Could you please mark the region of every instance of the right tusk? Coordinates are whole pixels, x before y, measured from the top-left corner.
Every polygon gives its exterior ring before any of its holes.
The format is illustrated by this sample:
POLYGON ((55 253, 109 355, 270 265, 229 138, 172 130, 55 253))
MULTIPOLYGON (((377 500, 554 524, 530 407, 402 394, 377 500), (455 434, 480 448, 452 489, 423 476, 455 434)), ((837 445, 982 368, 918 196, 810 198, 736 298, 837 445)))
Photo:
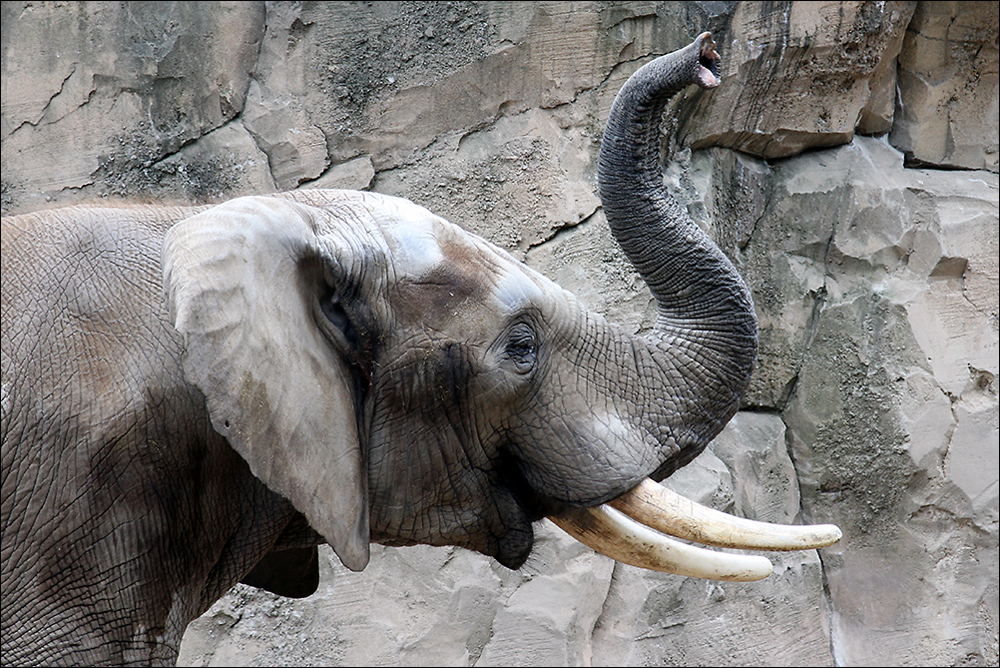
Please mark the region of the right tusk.
POLYGON ((549 519, 573 537, 596 551, 620 562, 646 569, 692 577, 726 581, 754 581, 766 578, 772 571, 772 563, 766 558, 761 556, 719 552, 693 546, 674 540, 630 519, 606 504, 591 508, 572 507, 549 519))
POLYGON ((605 504, 593 508, 571 507, 549 517, 556 525, 587 546, 620 562, 646 569, 693 577, 727 581, 752 581, 766 578, 772 571, 772 563, 766 557, 713 551, 679 542, 664 534, 705 544, 731 548, 779 550, 800 550, 826 547, 838 541, 842 534, 838 527, 831 525, 798 526, 773 524, 739 518, 696 503, 650 480, 646 479, 630 491, 605 504))
POLYGON ((834 525, 780 525, 740 518, 699 504, 647 478, 633 489, 607 503, 634 520, 666 534, 704 544, 730 548, 789 551, 826 547, 838 541, 843 533, 834 525))

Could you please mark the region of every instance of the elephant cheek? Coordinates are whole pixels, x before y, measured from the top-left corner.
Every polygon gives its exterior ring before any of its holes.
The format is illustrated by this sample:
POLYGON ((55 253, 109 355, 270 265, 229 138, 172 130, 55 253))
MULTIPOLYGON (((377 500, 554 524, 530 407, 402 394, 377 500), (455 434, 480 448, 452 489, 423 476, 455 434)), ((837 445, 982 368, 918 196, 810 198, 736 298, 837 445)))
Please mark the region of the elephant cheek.
POLYGON ((575 408, 564 413, 570 418, 555 419, 541 415, 526 421, 527 425, 545 425, 545 432, 524 428, 518 429, 510 447, 519 463, 520 471, 530 488, 548 498, 573 505, 590 506, 605 502, 632 488, 647 476, 658 464, 659 443, 652 447, 642 435, 612 413, 598 409, 575 408))
POLYGON ((374 541, 389 545, 402 545, 419 543, 460 546, 495 558, 504 566, 515 569, 523 564, 531 550, 533 540, 532 519, 518 500, 516 493, 502 483, 508 476, 481 451, 465 452, 453 428, 447 425, 415 426, 412 417, 396 416, 396 420, 385 420, 382 428, 374 431, 370 452, 369 479, 371 536, 374 541), (393 430, 386 425, 406 425, 408 429, 393 430))

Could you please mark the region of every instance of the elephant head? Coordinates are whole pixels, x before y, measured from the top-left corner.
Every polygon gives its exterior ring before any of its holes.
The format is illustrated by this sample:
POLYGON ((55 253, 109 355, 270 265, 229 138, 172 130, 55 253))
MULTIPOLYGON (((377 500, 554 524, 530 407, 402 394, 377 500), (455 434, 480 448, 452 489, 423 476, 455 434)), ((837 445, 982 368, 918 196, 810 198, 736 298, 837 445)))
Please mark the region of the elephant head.
POLYGON ((419 543, 458 545, 490 555, 513 569, 524 562, 532 546, 532 522, 548 515, 572 534, 617 558, 652 568, 730 580, 766 576, 771 564, 759 556, 720 566, 703 555, 678 562, 666 538, 623 519, 609 504, 676 535, 715 544, 776 549, 816 547, 838 540, 836 528, 746 526, 733 517, 716 526, 709 510, 643 495, 663 496, 658 481, 696 457, 736 413, 756 356, 756 320, 751 295, 733 265, 664 189, 659 163, 659 117, 670 97, 688 85, 718 85, 715 48, 707 32, 688 47, 650 62, 629 79, 614 104, 601 147, 599 177, 602 204, 616 238, 651 290, 659 309, 654 332, 637 337, 583 307, 573 296, 497 247, 407 201, 371 193, 317 190, 237 199, 193 216, 170 229, 163 250, 164 283, 174 325, 184 338, 184 374, 206 397, 213 425, 247 461, 256 477, 292 502, 352 570, 367 565, 369 540, 395 545, 419 543), (663 509, 664 503, 687 508, 681 517, 663 509))

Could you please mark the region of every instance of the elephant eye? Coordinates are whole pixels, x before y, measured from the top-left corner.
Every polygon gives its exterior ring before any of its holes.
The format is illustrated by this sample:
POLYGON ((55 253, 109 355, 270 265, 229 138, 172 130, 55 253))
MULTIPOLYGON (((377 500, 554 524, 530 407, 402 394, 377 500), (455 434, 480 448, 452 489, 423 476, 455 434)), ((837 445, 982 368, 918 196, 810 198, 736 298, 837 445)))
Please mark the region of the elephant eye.
POLYGON ((321 304, 324 314, 333 326, 337 328, 344 336, 354 350, 358 349, 358 340, 356 331, 351 320, 339 299, 332 297, 322 301, 321 304))
POLYGON ((537 346, 535 333, 527 323, 519 323, 511 328, 505 352, 506 356, 514 365, 515 369, 518 373, 525 374, 531 371, 535 366, 537 355, 537 346))

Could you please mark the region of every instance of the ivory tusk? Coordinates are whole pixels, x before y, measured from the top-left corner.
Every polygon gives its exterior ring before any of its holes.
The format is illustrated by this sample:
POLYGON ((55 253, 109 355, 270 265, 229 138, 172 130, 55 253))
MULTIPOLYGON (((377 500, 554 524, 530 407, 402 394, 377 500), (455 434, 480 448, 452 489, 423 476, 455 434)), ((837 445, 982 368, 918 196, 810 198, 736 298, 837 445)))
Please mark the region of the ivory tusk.
POLYGON ((772 571, 771 562, 764 557, 713 551, 679 542, 669 535, 704 544, 740 549, 799 550, 825 547, 838 541, 843 533, 835 525, 781 525, 744 519, 701 505, 662 486, 647 478, 632 490, 605 504, 591 508, 570 508, 549 519, 580 542, 617 561, 646 569, 693 577, 729 581, 752 581, 766 578, 772 571))
POLYGON ((623 563, 647 569, 692 577, 726 581, 752 581, 764 579, 772 572, 772 563, 766 557, 712 551, 676 541, 632 520, 605 504, 591 508, 570 508, 559 515, 548 517, 558 526, 576 539, 594 550, 623 563))
POLYGON ((607 503, 634 520, 666 534, 704 544, 731 548, 790 551, 825 547, 837 542, 843 534, 836 525, 780 525, 740 518, 699 504, 647 478, 633 489, 607 503))

